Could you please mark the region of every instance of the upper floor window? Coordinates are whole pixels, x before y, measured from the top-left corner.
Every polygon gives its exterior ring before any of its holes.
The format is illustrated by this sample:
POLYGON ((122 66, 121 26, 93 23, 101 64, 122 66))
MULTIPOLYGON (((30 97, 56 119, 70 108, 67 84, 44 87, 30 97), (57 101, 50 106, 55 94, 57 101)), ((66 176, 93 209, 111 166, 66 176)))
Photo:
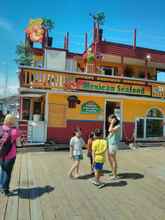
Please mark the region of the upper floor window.
POLYGON ((147 115, 147 117, 158 118, 163 118, 163 114, 162 113, 159 109, 155 108, 153 108, 150 110, 149 111, 147 115))
POLYGON ((157 71, 157 81, 160 81, 165 82, 165 71, 157 71))
POLYGON ((114 67, 102 67, 102 71, 103 71, 105 75, 109 75, 113 76, 116 75, 117 71, 118 70, 114 67))

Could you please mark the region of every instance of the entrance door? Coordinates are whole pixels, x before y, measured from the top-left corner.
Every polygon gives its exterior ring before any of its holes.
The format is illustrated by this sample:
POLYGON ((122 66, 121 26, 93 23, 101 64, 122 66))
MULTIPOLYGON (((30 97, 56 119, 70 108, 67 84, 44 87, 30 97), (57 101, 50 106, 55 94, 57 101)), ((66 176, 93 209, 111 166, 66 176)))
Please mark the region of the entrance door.
MULTIPOLYGON (((112 114, 115 114, 120 121, 120 125, 122 124, 121 121, 121 103, 116 101, 106 101, 105 117, 104 130, 105 131, 104 134, 106 136, 108 135, 108 131, 109 125, 108 120, 108 116, 112 114)), ((122 132, 121 133, 122 135, 122 132)))
POLYGON ((136 139, 140 138, 143 139, 145 135, 145 130, 146 124, 144 118, 137 118, 135 122, 135 132, 136 136, 135 134, 136 139))

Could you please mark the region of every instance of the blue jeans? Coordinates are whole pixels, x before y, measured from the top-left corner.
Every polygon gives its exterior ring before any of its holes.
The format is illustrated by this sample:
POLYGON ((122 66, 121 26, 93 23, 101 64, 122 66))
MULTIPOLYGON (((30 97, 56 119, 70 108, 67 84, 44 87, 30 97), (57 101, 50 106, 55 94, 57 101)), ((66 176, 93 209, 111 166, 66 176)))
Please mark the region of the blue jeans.
POLYGON ((9 190, 10 181, 11 179, 11 175, 15 161, 16 158, 14 158, 10 160, 0 160, 0 164, 1 168, 0 173, 0 188, 4 189, 5 190, 9 190))

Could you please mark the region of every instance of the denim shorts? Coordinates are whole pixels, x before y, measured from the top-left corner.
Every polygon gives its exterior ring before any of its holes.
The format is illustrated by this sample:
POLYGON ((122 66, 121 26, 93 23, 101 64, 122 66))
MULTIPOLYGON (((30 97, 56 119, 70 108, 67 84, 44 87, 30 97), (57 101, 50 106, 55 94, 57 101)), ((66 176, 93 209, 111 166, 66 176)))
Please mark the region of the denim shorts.
POLYGON ((73 155, 73 159, 76 160, 82 160, 83 159, 83 155, 73 155))
POLYGON ((95 163, 95 167, 94 165, 95 170, 102 170, 103 168, 103 163, 95 163))

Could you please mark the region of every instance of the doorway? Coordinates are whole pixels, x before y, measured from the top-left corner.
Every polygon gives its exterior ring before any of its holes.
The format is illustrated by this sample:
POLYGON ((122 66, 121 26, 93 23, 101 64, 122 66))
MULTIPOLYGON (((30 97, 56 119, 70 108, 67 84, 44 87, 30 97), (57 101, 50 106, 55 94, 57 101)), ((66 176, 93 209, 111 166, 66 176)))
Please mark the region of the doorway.
MULTIPOLYGON (((109 123, 108 122, 108 116, 112 114, 115 114, 120 121, 120 125, 122 124, 121 119, 121 102, 117 101, 106 101, 105 112, 104 127, 104 135, 107 136, 108 134, 109 123)), ((121 133, 122 135, 122 130, 121 133)))

